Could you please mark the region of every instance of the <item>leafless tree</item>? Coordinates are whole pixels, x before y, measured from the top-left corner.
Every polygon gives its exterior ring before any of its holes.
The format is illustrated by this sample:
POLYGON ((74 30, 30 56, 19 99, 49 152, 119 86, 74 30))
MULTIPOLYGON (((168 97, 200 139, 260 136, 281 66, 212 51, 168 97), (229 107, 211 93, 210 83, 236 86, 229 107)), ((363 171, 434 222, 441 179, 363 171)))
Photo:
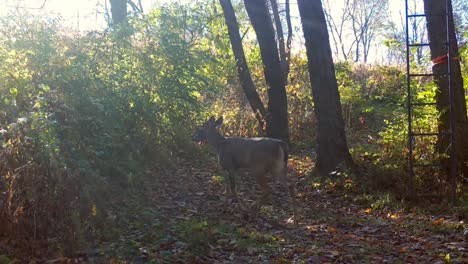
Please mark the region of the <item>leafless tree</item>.
POLYGON ((350 41, 348 36, 350 33, 349 27, 351 20, 348 11, 352 0, 345 0, 342 7, 338 8, 331 6, 337 2, 331 0, 323 0, 324 9, 324 13, 326 18, 327 24, 331 37, 332 37, 333 51, 335 58, 339 59, 348 60, 350 54, 352 50, 356 43, 356 41, 350 41))
POLYGON ((377 36, 381 33, 385 22, 388 18, 386 14, 388 13, 388 0, 351 0, 350 6, 348 10, 351 21, 352 30, 355 43, 356 41, 355 50, 355 54, 354 61, 356 62, 360 61, 367 62, 370 49, 377 36))
POLYGON ((128 0, 128 4, 132 7, 133 12, 142 13, 143 13, 143 6, 141 0, 138 0, 137 4, 135 1, 129 0, 128 0))
MULTIPOLYGON (((406 51, 405 44, 406 40, 405 17, 405 10, 399 10, 398 17, 399 19, 390 19, 385 23, 383 35, 385 39, 384 43, 388 49, 387 54, 387 62, 390 63, 403 64, 406 60, 406 51)), ((409 31, 409 43, 428 43, 428 37, 425 22, 425 18, 421 17, 412 17, 408 19, 409 31)), ((429 61, 423 59, 429 57, 428 49, 420 46, 416 46, 410 48, 410 58, 419 65, 428 66, 429 61)), ((423 12, 418 6, 416 1, 412 2, 409 2, 409 14, 422 14, 423 12)))
POLYGON ((17 9, 37 9, 35 10, 43 9, 45 6, 47 2, 47 0, 43 0, 41 4, 40 2, 40 5, 24 5, 22 2, 24 1, 17 0, 15 5, 12 5, 8 4, 8 1, 4 1, 7 3, 3 3, 8 7, 13 7, 17 9))
POLYGON ((290 13, 290 1, 286 0, 284 6, 284 10, 280 10, 277 0, 270 0, 272 14, 273 14, 274 23, 277 39, 281 66, 285 77, 286 82, 289 74, 289 64, 291 52, 292 29, 290 13), (280 14, 281 11, 284 11, 285 14, 284 19, 286 20, 287 30, 287 37, 285 42, 284 36, 283 25, 280 14))
POLYGON ((325 15, 332 40, 334 48, 333 52, 336 58, 341 59, 348 60, 352 59, 356 62, 367 62, 372 47, 377 37, 383 33, 384 26, 388 19, 388 0, 348 0, 340 1, 340 4, 332 0, 323 0, 325 15))

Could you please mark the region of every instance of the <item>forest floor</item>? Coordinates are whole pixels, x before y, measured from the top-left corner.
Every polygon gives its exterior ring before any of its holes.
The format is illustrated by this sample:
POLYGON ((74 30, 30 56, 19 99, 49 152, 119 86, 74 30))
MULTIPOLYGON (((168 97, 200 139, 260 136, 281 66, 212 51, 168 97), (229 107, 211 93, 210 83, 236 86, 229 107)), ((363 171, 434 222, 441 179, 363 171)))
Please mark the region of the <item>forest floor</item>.
MULTIPOLYGON (((94 262, 106 259, 106 262, 119 263, 125 259, 132 263, 409 263, 468 263, 468 257, 465 219, 451 215, 430 215, 409 209, 394 209, 383 202, 368 203, 363 195, 354 194, 349 188, 353 183, 348 179, 343 185, 332 183, 315 183, 308 178, 314 162, 303 156, 293 156, 289 162, 289 173, 297 183, 299 215, 297 225, 293 225, 290 199, 287 192, 277 192, 281 205, 263 206, 257 217, 251 219, 237 208, 235 203, 227 201, 216 161, 195 165, 191 162, 180 162, 177 173, 159 177, 145 186, 145 192, 151 199, 146 207, 128 202, 123 208, 128 208, 127 214, 134 215, 121 224, 128 229, 120 237, 119 242, 114 241, 102 242, 94 262)), ((255 199, 253 188, 254 182, 246 174, 240 181, 240 196, 247 205, 255 199)))

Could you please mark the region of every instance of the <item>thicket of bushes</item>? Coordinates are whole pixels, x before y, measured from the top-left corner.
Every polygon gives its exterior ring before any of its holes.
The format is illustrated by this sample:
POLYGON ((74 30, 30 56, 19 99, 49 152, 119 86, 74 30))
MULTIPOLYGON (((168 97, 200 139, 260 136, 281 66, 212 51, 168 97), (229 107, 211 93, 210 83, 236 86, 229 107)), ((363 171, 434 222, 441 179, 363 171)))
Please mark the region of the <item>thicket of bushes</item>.
POLYGON ((2 211, 0 220, 1 234, 20 239, 44 240, 53 238, 58 240, 71 239, 63 245, 73 245, 81 241, 81 233, 89 229, 93 218, 106 215, 106 205, 102 202, 111 200, 109 195, 125 194, 125 189, 138 184, 146 168, 169 167, 171 156, 191 147, 188 136, 196 120, 203 114, 203 107, 198 98, 220 87, 220 80, 212 73, 221 71, 206 38, 190 40, 184 33, 183 25, 190 26, 195 34, 201 34, 209 17, 197 9, 191 10, 192 21, 187 24, 188 17, 176 16, 180 8, 169 7, 158 9, 145 19, 135 19, 133 26, 104 33, 90 33, 85 36, 66 32, 58 20, 45 20, 29 16, 12 16, 1 21, 0 48, 0 124, 1 131, 0 170, 1 207, 2 211))
MULTIPOLYGON (((0 237, 8 236, 31 241, 57 241, 70 246, 63 251, 74 249, 86 238, 82 236, 91 230, 96 217, 105 219, 108 197, 122 195, 140 182, 146 168, 162 167, 171 168, 171 158, 191 151, 190 135, 194 126, 209 114, 224 115, 227 122, 225 134, 247 136, 257 134, 256 122, 239 86, 227 36, 222 19, 215 9, 200 4, 195 6, 168 6, 157 8, 145 18, 131 18, 130 26, 106 32, 92 32, 85 35, 70 33, 60 26, 60 20, 46 20, 24 15, 13 15, 0 21, 0 139, 0 187, 1 195, 0 237)), ((358 162, 390 173, 371 176, 388 184, 375 184, 401 191, 394 180, 404 183, 406 146, 405 77, 401 68, 390 66, 366 66, 338 63, 336 67, 346 125, 353 156, 358 162)), ((296 147, 311 150, 314 145, 314 132, 315 122, 306 61, 302 53, 293 57, 287 90, 289 103, 291 138, 296 147)), ((254 46, 246 51, 259 92, 265 92, 265 87, 258 49, 254 46)), ((424 128, 434 128, 437 122, 429 117, 433 110, 427 109, 419 113, 424 128)), ((422 158, 430 159, 433 151, 429 140, 419 143, 422 158)), ((427 189, 440 184, 433 178, 419 178, 418 187, 427 189)), ((435 95, 432 83, 421 83, 418 87, 425 90, 428 97, 435 95)))

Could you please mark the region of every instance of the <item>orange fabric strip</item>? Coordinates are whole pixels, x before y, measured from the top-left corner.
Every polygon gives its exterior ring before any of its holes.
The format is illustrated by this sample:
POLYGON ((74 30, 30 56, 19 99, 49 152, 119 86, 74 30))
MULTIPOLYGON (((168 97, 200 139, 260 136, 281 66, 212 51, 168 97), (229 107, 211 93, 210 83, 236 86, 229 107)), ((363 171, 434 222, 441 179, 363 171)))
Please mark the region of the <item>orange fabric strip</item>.
POLYGON ((439 56, 435 58, 432 60, 432 64, 435 65, 441 64, 447 62, 448 56, 449 55, 446 54, 439 56))

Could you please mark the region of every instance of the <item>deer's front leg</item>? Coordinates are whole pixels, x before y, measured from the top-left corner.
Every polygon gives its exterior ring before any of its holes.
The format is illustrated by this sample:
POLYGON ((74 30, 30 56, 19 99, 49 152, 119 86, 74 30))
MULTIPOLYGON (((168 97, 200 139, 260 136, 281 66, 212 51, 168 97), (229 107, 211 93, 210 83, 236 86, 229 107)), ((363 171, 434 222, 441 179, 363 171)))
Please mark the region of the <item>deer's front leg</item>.
POLYGON ((228 174, 228 181, 230 193, 230 195, 234 197, 235 200, 238 204, 241 210, 245 209, 242 203, 237 194, 236 183, 237 172, 233 170, 227 170, 228 174))
POLYGON ((227 171, 228 173, 228 184, 227 184, 229 192, 228 193, 233 196, 237 196, 236 186, 236 182, 235 173, 232 171, 227 171))

